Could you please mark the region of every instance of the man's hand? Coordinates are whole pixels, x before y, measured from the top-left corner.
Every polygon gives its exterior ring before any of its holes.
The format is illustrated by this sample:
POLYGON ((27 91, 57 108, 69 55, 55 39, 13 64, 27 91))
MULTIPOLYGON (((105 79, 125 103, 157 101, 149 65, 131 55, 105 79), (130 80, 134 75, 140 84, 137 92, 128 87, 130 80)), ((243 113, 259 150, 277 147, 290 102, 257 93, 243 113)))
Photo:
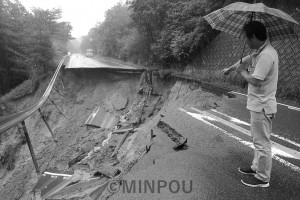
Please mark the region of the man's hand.
POLYGON ((239 74, 240 73, 243 71, 246 71, 245 67, 246 66, 242 64, 238 66, 236 70, 239 74))
POLYGON ((226 68, 222 70, 221 69, 221 73, 223 73, 225 75, 229 75, 232 70, 233 72, 232 68, 226 68))
POLYGON ((237 68, 238 73, 240 73, 243 78, 249 83, 256 87, 260 87, 262 84, 262 80, 257 79, 253 77, 252 76, 246 69, 244 65, 242 65, 237 68))

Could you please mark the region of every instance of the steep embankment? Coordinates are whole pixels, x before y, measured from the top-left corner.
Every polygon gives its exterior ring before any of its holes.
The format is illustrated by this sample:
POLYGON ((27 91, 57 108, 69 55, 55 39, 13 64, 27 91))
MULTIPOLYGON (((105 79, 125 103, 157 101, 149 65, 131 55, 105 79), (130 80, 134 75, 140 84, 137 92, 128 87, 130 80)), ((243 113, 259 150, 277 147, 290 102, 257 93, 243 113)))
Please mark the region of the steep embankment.
MULTIPOLYGON (((49 100, 41 108, 43 114, 53 130, 57 143, 55 143, 50 133, 42 119, 40 113, 36 112, 25 121, 37 159, 41 171, 51 168, 85 172, 92 174, 104 163, 110 163, 117 162, 120 157, 125 157, 130 148, 122 150, 123 154, 119 153, 117 158, 110 157, 116 145, 113 145, 120 139, 121 135, 109 135, 110 130, 102 128, 91 128, 84 125, 88 117, 93 111, 98 106, 119 119, 123 117, 123 123, 118 126, 131 126, 136 123, 142 123, 151 119, 160 108, 167 97, 168 85, 158 80, 160 85, 156 84, 156 88, 160 95, 152 95, 145 101, 141 100, 149 95, 138 94, 139 88, 142 86, 144 77, 139 74, 112 73, 96 70, 76 71, 68 71, 61 80, 57 80, 56 88, 60 91, 53 90, 50 97, 63 112, 67 116, 66 120, 49 100), (116 111, 111 102, 115 95, 121 95, 128 99, 127 107, 120 111, 116 111), (73 163, 70 167, 70 161, 80 155, 91 156, 96 146, 98 154, 79 164, 73 163), (110 136, 110 144, 104 147, 101 143, 110 136), (144 102, 146 106, 142 109, 144 102), (126 120, 123 116, 127 114, 126 120)), ((22 133, 16 133, 18 128, 14 128, 1 136, 1 147, 0 151, 1 159, 1 168, 0 172, 1 176, 0 193, 1 199, 28 199, 30 196, 30 192, 40 176, 36 174, 27 145, 25 145, 22 133), (4 158, 3 153, 10 153, 4 158), (14 141, 23 141, 16 144, 14 141)), ((28 96, 13 102, 20 107, 27 106, 37 101, 40 97, 47 82, 46 80, 33 96, 28 96)), ((119 164, 123 170, 130 169, 130 163, 135 161, 138 155, 134 153, 119 164)), ((148 142, 146 133, 144 143, 148 142)), ((128 137, 132 137, 135 133, 131 133, 128 137)), ((144 147, 141 146, 141 154, 144 147)), ((138 152, 138 148, 134 151, 138 152)))
MULTIPOLYGON (((90 194, 102 184, 109 179, 102 171, 107 165, 111 169, 119 171, 120 177, 128 172, 139 159, 149 151, 153 142, 151 131, 156 125, 159 119, 166 110, 188 102, 197 105, 209 106, 219 100, 216 96, 202 91, 199 85, 181 81, 174 82, 169 75, 156 72, 140 74, 131 74, 102 71, 98 69, 67 71, 56 83, 55 88, 60 91, 53 90, 50 97, 67 117, 67 120, 49 100, 42 107, 42 112, 52 129, 57 142, 55 142, 38 112, 34 114, 26 120, 26 124, 41 172, 48 169, 70 170, 76 174, 74 182, 86 180, 97 174, 99 178, 91 181, 75 184, 65 188, 55 195, 55 199, 89 199, 90 194), (112 128, 98 128, 84 125, 87 119, 98 105, 104 111, 117 119, 118 124, 112 128), (112 130, 130 127, 136 128, 128 136, 115 157, 111 156, 123 134, 112 134, 112 130), (125 108, 117 111, 111 101, 121 96, 128 100, 125 108), (151 95, 147 92, 153 88, 151 95)), ((36 173, 28 148, 21 133, 16 133, 16 128, 0 136, 1 141, 0 155, 3 155, 4 150, 10 150, 3 165, 0 166, 0 199, 32 199, 31 191, 41 176, 36 173), (16 144, 14 141, 21 141, 16 144), (11 144, 11 148, 6 148, 11 144)), ((46 80, 33 96, 24 97, 16 102, 20 107, 30 105, 38 100, 47 84, 46 80)), ((106 191, 101 195, 106 198, 112 195, 106 191)))

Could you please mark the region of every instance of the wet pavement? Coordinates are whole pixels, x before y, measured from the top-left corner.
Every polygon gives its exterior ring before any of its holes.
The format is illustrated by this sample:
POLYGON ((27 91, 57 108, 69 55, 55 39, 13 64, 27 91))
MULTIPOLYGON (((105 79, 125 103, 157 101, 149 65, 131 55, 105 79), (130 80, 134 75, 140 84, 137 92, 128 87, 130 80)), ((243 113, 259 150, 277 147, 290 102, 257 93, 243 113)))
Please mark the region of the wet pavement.
POLYGON ((134 70, 140 71, 142 70, 143 71, 144 69, 133 67, 125 65, 118 63, 112 62, 101 58, 101 59, 97 57, 93 58, 89 58, 84 56, 80 54, 75 54, 73 55, 72 55, 66 67, 66 69, 86 69, 91 68, 108 69, 127 70, 136 71, 134 70))
POLYGON ((187 139, 187 149, 180 151, 173 151, 174 142, 157 127, 153 129, 156 136, 151 151, 138 162, 124 178, 125 183, 118 187, 118 192, 110 198, 114 200, 121 199, 159 199, 163 200, 186 199, 209 199, 214 200, 219 199, 238 200, 242 199, 277 200, 285 199, 294 200, 300 199, 299 187, 300 183, 300 164, 298 159, 292 158, 290 150, 298 150, 297 135, 297 121, 299 115, 298 111, 288 109, 284 106, 278 108, 279 113, 274 121, 274 140, 288 152, 274 150, 272 175, 269 188, 251 188, 243 185, 240 180, 246 176, 238 172, 238 167, 250 165, 253 157, 253 150, 251 146, 251 137, 245 134, 249 128, 249 114, 245 107, 245 97, 239 96, 234 99, 224 98, 221 105, 215 109, 208 109, 194 105, 178 106, 168 110, 163 114, 163 118, 157 116, 157 120, 162 120, 187 139), (192 191, 189 192, 190 183, 192 183, 192 191), (280 137, 281 132, 285 133, 280 137))
MULTIPOLYGON (((287 105, 279 103, 277 109, 278 107, 278 112, 277 112, 274 120, 273 121, 273 135, 272 139, 278 141, 279 137, 275 137, 274 135, 281 137, 281 141, 283 144, 300 151, 300 134, 299 136, 300 130, 300 110, 297 109, 297 107, 292 107, 292 109, 287 105), (292 145, 289 141, 293 141, 295 143, 292 145)), ((246 100, 247 102, 246 96, 236 94, 236 98, 223 98, 223 106, 216 109, 228 115, 241 120, 245 122, 250 123, 250 116, 249 112, 246 108, 246 100)))

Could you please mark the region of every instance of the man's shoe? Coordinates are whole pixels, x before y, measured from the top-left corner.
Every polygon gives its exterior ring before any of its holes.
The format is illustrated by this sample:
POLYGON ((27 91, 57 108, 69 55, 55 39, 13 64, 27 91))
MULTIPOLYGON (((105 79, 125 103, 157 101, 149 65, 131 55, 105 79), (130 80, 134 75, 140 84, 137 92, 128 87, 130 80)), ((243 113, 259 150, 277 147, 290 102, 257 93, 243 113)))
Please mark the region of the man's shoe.
POLYGON ((251 167, 246 167, 248 168, 244 167, 239 167, 238 170, 240 173, 247 175, 255 175, 256 173, 256 171, 253 171, 251 167))
POLYGON ((240 181, 245 185, 251 187, 260 187, 264 188, 269 187, 269 182, 265 182, 258 179, 254 176, 252 176, 247 178, 243 180, 240 181))

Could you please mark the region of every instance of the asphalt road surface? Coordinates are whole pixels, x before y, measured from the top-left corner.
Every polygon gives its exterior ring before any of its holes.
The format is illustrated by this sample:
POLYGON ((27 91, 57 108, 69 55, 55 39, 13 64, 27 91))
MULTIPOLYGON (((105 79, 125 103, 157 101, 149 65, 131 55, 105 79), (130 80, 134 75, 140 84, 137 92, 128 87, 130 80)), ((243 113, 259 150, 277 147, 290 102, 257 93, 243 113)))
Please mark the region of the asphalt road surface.
POLYGON ((273 165, 270 184, 270 188, 251 188, 242 184, 241 179, 246 176, 238 172, 238 167, 250 165, 253 158, 253 147, 251 143, 249 120, 249 113, 246 109, 246 97, 238 94, 237 98, 224 98, 221 106, 214 109, 198 108, 192 105, 177 107, 167 110, 162 119, 181 134, 188 139, 188 149, 181 151, 174 151, 172 141, 158 128, 154 129, 155 134, 154 143, 149 153, 144 156, 131 170, 124 178, 126 184, 121 185, 117 193, 109 199, 115 200, 120 199, 140 199, 181 200, 186 199, 209 200, 280 200, 284 199, 291 200, 300 200, 300 184, 299 127, 300 113, 298 109, 284 105, 278 105, 278 113, 275 120, 272 139, 273 143, 273 165), (192 192, 184 192, 189 191, 190 183, 192 183, 192 192), (154 190, 149 190, 149 181, 154 190), (185 191, 182 185, 186 186, 185 191))
POLYGON ((136 70, 137 68, 124 65, 108 61, 108 60, 101 59, 97 59, 86 57, 80 54, 73 54, 70 59, 70 60, 67 65, 66 68, 70 69, 75 68, 93 68, 112 69, 119 69, 132 70, 136 70))

